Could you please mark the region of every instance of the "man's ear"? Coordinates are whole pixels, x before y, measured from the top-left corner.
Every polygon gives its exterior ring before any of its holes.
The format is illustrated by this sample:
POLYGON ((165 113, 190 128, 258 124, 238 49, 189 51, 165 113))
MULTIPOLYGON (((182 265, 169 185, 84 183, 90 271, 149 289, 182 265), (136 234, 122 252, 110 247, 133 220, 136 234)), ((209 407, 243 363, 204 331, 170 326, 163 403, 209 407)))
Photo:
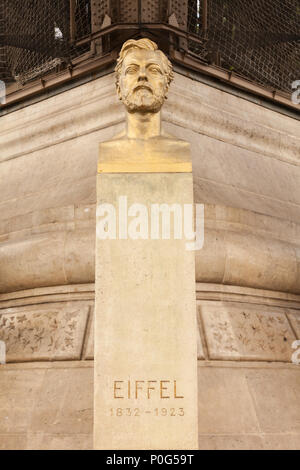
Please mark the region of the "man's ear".
POLYGON ((165 94, 164 98, 167 99, 168 99, 168 96, 167 96, 169 89, 169 85, 166 85, 165 89, 165 93, 164 96, 165 94))
POLYGON ((118 83, 116 86, 116 89, 119 100, 123 100, 122 99, 121 93, 120 86, 118 83))

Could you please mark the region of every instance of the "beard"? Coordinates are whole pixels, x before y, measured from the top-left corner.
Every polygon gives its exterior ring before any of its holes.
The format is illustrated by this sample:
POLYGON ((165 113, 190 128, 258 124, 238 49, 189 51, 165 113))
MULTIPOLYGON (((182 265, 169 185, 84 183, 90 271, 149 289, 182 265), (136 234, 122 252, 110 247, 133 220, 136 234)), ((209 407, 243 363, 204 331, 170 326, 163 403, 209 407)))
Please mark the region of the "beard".
POLYGON ((158 112, 161 108, 164 102, 164 95, 160 94, 155 94, 155 92, 149 89, 143 88, 139 88, 136 90, 131 90, 124 96, 122 96, 122 101, 127 109, 129 113, 138 112, 146 113, 149 112, 158 112))

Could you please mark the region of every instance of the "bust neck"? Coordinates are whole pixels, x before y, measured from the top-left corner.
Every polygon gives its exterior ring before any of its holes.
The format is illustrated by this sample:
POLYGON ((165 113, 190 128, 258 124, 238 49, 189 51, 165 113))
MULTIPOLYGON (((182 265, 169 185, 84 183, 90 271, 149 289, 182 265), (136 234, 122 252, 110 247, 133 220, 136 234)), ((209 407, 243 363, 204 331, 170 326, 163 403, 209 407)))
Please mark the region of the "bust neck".
POLYGON ((126 133, 128 138, 135 139, 142 139, 146 140, 152 137, 160 136, 161 132, 161 115, 160 111, 156 113, 127 113, 127 118, 126 133))

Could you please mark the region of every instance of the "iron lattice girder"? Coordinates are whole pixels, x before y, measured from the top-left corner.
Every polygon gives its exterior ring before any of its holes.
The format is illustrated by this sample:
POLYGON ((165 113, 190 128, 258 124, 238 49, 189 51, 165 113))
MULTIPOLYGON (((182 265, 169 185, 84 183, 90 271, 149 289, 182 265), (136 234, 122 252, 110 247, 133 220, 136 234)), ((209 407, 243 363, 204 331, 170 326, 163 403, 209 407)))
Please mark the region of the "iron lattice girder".
POLYGON ((60 69, 86 54, 102 56, 120 48, 121 44, 131 35, 136 38, 146 35, 158 43, 160 48, 169 54, 174 50, 195 57, 201 62, 211 63, 230 71, 234 71, 250 80, 272 88, 286 91, 290 90, 292 81, 298 79, 300 56, 299 38, 300 38, 298 0, 265 0, 246 3, 242 0, 225 1, 221 0, 28 0, 24 3, 19 0, 0 0, 0 79, 10 76, 12 80, 22 76, 25 81, 30 77, 41 76, 50 70, 56 59, 60 62, 60 69))
POLYGON ((49 55, 49 57, 62 57, 66 56, 67 52, 70 47, 69 42, 62 39, 55 40, 50 44, 44 44, 32 35, 16 35, 0 34, 0 47, 5 46, 10 46, 35 52, 43 53, 49 55))
POLYGON ((177 22, 180 27, 186 28, 188 21, 188 0, 161 0, 157 1, 149 0, 91 0, 91 13, 92 31, 98 31, 102 26, 105 15, 109 16, 112 23, 125 23, 129 24, 134 23, 168 23, 169 17, 173 14, 175 15, 177 22))

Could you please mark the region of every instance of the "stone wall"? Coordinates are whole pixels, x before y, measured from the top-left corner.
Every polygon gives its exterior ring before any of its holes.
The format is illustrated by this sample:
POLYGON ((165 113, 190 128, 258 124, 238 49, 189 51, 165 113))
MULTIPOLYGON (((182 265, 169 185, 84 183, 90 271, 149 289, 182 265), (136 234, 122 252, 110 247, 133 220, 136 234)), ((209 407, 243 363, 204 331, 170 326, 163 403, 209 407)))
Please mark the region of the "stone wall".
MULTIPOLYGON (((230 448, 242 449, 299 448, 299 366, 291 363, 292 343, 300 334, 300 296, 259 290, 212 284, 197 283, 198 322, 199 328, 198 356, 199 372, 199 438, 200 448, 230 448)), ((56 288, 44 288, 1 295, 1 313, 0 336, 7 344, 7 365, 0 365, 0 449, 53 449, 92 449, 93 409, 93 284, 67 286, 56 288)))
MULTIPOLYGON (((203 249, 196 253, 196 277, 197 315, 199 330, 199 448, 300 448, 300 407, 298 397, 300 389, 300 366, 292 363, 292 344, 300 335, 300 147, 298 121, 254 103, 177 74, 163 113, 163 124, 167 131, 191 142, 193 165, 195 201, 205 203, 205 240, 203 249)), ((124 113, 115 95, 112 76, 108 75, 1 117, 0 144, 0 338, 7 345, 7 365, 0 365, 0 449, 92 448, 93 387, 93 325, 96 171, 98 143, 110 138, 124 126, 124 113)))

